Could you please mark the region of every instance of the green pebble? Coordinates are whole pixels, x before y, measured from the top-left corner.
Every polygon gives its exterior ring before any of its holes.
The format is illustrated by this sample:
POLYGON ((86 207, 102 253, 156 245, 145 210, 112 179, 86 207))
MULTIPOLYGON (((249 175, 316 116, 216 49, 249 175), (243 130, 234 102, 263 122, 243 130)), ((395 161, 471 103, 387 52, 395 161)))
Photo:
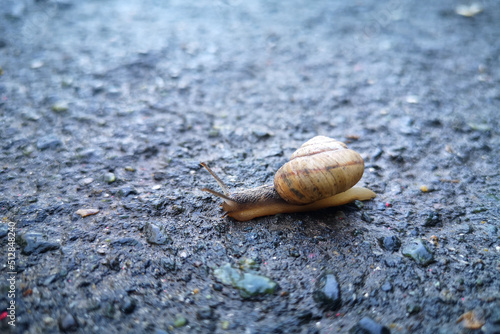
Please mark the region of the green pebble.
POLYGON ((208 135, 210 138, 214 138, 219 136, 220 132, 219 133, 219 129, 215 128, 211 128, 209 131, 208 135))
POLYGON ((424 243, 422 239, 415 239, 411 245, 405 246, 402 250, 402 254, 407 257, 411 258, 419 264, 424 266, 434 261, 433 255, 431 251, 427 247, 424 243))
POLYGON ((51 110, 58 113, 65 112, 68 110, 68 103, 63 101, 64 102, 57 102, 53 105, 52 106, 51 110))
POLYGON ((235 285, 237 281, 241 280, 242 276, 236 269, 232 268, 230 264, 226 262, 226 264, 217 269, 214 270, 214 276, 222 283, 226 285, 235 285))
POLYGON ((180 315, 178 315, 174 321, 174 327, 178 328, 181 327, 185 326, 187 324, 187 320, 184 316, 180 315))
POLYGON ((221 323, 221 327, 223 330, 227 330, 228 329, 230 324, 229 321, 222 321, 221 323))
POLYGON ((108 183, 111 183, 115 181, 116 179, 116 177, 114 173, 110 172, 104 174, 104 181, 108 183))
POLYGON ((246 272, 242 274, 236 269, 232 268, 230 264, 226 264, 221 267, 214 270, 214 275, 221 283, 232 286, 240 290, 240 294, 243 298, 247 298, 261 294, 272 294, 275 290, 278 284, 269 278, 264 276, 246 272))
POLYGON ((267 277, 259 275, 248 273, 244 273, 243 279, 238 281, 235 287, 240 288, 240 295, 244 298, 249 298, 249 297, 261 294, 272 294, 277 286, 277 283, 267 277))

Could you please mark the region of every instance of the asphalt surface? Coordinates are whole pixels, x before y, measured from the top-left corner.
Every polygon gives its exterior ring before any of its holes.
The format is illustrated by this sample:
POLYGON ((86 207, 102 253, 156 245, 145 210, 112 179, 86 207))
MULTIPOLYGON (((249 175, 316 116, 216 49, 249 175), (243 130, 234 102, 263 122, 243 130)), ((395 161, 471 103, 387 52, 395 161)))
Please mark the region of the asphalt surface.
POLYGON ((0 210, 1 269, 0 330, 7 333, 370 333, 500 333, 499 157, 500 75, 500 7, 496 1, 333 2, 323 1, 152 1, 3 1, 0 10, 0 210), (317 135, 334 137, 360 153, 365 161, 365 172, 360 184, 376 192, 375 200, 305 213, 273 215, 242 223, 222 217, 221 200, 200 190, 205 187, 217 189, 216 181, 198 163, 205 162, 232 188, 249 188, 271 183, 275 172, 303 142, 317 135))

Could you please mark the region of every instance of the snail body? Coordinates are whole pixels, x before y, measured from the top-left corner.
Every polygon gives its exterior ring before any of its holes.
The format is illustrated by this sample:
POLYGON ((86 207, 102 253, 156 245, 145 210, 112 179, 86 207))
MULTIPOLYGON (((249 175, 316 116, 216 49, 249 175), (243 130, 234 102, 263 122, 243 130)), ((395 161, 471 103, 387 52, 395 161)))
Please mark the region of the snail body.
POLYGON ((367 188, 359 187, 353 187, 362 177, 364 169, 364 163, 362 157, 356 152, 347 148, 345 144, 337 140, 322 136, 317 136, 306 142, 296 151, 292 155, 291 159, 278 170, 275 176, 273 185, 266 185, 254 188, 232 192, 222 181, 205 163, 201 163, 214 177, 224 192, 222 193, 206 188, 201 189, 224 199, 223 208, 227 215, 239 221, 246 221, 257 217, 282 213, 289 213, 311 211, 346 204, 355 200, 368 200, 373 198, 377 195, 367 188))

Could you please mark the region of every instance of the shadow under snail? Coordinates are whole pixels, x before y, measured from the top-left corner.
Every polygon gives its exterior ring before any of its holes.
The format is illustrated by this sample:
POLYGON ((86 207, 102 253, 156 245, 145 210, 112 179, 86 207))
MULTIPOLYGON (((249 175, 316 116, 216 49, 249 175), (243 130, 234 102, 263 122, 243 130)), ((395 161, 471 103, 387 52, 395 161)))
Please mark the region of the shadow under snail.
POLYGON ((274 179, 274 185, 264 185, 259 187, 231 192, 223 182, 205 163, 201 163, 216 180, 222 189, 223 193, 206 188, 201 189, 224 199, 223 208, 227 215, 239 221, 246 221, 258 217, 283 213, 305 212, 349 203, 355 200, 370 200, 376 196, 375 192, 363 187, 353 187, 362 177, 364 170, 364 162, 361 156, 356 152, 347 148, 344 143, 324 136, 317 136, 308 141, 292 154, 290 161, 284 164, 276 173, 274 179))

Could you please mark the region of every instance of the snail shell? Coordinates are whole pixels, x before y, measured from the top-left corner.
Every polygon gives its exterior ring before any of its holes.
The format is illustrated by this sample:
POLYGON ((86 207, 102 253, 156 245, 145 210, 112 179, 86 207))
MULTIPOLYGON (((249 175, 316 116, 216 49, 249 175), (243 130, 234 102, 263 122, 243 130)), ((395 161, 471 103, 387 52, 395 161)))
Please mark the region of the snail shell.
POLYGON ((208 188, 201 189, 224 199, 223 208, 228 216, 243 221, 266 215, 308 211, 345 204, 357 200, 368 200, 373 198, 377 195, 367 188, 359 187, 353 187, 362 177, 364 169, 364 163, 362 157, 356 152, 347 148, 345 144, 337 140, 322 136, 317 136, 308 141, 292 154, 291 160, 281 167, 276 174, 274 180, 274 185, 266 185, 254 188, 232 192, 212 170, 205 164, 201 163, 212 175, 223 190, 223 194, 208 188))
POLYGON ((275 175, 274 184, 275 188, 281 197, 286 201, 293 204, 306 204, 341 193, 354 186, 362 177, 364 170, 364 162, 361 156, 356 152, 347 148, 345 144, 334 139, 322 136, 317 136, 306 142, 296 151, 292 155, 290 161, 281 167, 275 175))

